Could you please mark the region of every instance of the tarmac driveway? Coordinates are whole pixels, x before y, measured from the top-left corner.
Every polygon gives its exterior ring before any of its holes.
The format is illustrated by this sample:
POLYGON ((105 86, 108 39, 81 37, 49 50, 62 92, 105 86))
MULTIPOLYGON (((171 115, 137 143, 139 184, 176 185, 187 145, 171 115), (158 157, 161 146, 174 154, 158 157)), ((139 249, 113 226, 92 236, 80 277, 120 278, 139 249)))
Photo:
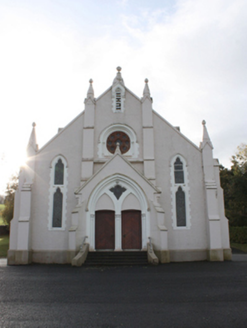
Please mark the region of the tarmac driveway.
POLYGON ((134 267, 77 268, 69 266, 49 265, 14 266, 8 267, 3 264, 0 268, 0 327, 99 327, 103 328, 124 327, 211 327, 220 327, 247 328, 247 261, 238 261, 218 263, 201 262, 185 263, 174 263, 156 266, 134 267))

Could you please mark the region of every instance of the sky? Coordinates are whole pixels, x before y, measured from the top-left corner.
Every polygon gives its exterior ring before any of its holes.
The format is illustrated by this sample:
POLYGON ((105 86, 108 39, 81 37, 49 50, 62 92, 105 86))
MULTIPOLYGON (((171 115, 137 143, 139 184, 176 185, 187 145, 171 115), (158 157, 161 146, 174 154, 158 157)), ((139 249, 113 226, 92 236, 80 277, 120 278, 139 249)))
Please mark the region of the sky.
POLYGON ((125 85, 138 96, 142 96, 145 78, 149 78, 149 85, 153 102, 153 109, 175 126, 180 126, 181 132, 198 146, 202 138, 202 120, 206 120, 209 134, 214 147, 214 157, 219 158, 221 164, 229 168, 231 164, 230 159, 237 150, 237 146, 247 141, 247 0, 239 0, 90 0, 0 0, 0 108, 1 116, 0 139, 0 193, 2 195, 12 174, 18 173, 19 168, 25 161, 26 148, 32 128, 32 122, 36 123, 37 140, 40 148, 56 134, 59 127, 64 127, 84 109, 84 101, 89 85, 88 81, 92 77, 96 99, 110 86, 116 74, 116 67, 121 66, 125 85))

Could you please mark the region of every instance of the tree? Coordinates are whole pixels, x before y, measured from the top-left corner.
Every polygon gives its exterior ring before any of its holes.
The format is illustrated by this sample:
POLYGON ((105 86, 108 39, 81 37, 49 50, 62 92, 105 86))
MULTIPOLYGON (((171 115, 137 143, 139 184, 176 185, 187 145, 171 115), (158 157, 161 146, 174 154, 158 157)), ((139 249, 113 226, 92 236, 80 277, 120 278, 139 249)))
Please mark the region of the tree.
POLYGON ((2 214, 6 224, 9 225, 13 217, 14 207, 14 199, 15 191, 17 190, 18 186, 18 177, 17 175, 13 175, 11 178, 10 182, 7 185, 6 194, 4 204, 5 204, 5 208, 2 214))
POLYGON ((221 185, 224 190, 225 205, 226 215, 228 217, 230 225, 235 226, 247 226, 247 144, 241 144, 238 148, 238 152, 233 156, 231 161, 232 165, 230 170, 221 166, 220 171, 221 185))

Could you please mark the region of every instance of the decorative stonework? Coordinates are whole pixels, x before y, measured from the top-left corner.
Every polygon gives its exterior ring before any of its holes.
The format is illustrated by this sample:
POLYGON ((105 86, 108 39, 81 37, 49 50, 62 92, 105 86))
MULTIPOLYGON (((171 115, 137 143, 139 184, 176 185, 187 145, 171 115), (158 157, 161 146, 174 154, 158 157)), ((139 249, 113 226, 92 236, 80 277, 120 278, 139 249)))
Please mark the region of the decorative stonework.
POLYGON ((117 199, 118 201, 119 199, 123 193, 124 192, 126 191, 126 188, 122 187, 118 184, 116 186, 111 188, 110 191, 113 192, 113 193, 117 199))
POLYGON ((125 91, 124 82, 121 75, 121 67, 117 67, 117 69, 118 73, 113 82, 112 91, 112 111, 115 113, 123 113, 125 109, 124 103, 125 101, 125 91))

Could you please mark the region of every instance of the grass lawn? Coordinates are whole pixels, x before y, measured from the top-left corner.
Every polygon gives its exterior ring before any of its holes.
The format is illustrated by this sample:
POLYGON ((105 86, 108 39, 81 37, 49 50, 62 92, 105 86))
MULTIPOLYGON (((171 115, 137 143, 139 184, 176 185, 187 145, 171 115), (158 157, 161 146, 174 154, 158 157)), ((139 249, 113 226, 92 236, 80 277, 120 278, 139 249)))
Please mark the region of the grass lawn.
POLYGON ((0 236, 0 258, 6 258, 7 256, 7 252, 9 248, 9 236, 7 235, 5 236, 0 236))
POLYGON ((0 204, 0 225, 5 225, 5 223, 2 217, 2 213, 4 209, 5 205, 4 204, 0 204))
POLYGON ((247 252, 247 244, 232 243, 231 242, 231 247, 238 249, 242 251, 247 252))

